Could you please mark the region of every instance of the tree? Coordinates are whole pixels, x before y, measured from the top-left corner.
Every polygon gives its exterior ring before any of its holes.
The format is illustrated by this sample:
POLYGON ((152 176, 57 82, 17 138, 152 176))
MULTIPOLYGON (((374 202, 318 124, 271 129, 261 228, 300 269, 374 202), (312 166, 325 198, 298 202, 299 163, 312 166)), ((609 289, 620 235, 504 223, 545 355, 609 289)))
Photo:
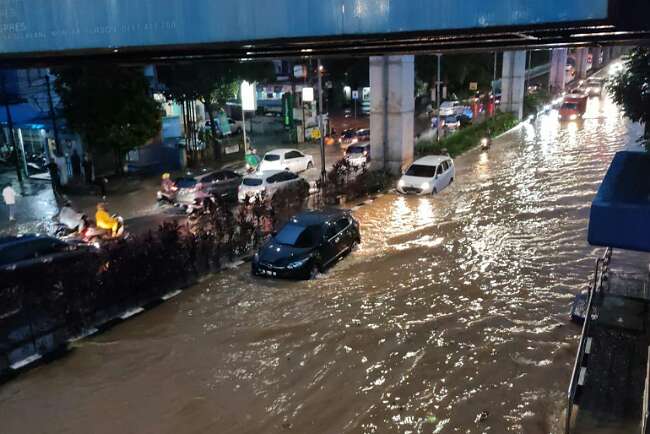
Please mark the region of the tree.
POLYGON ((624 59, 624 67, 608 81, 607 88, 612 95, 613 100, 618 104, 622 106, 626 116, 635 122, 642 122, 645 126, 644 135, 639 141, 645 145, 646 150, 650 152, 650 49, 638 47, 632 50, 624 59))
POLYGON ((125 155, 130 151, 145 144, 161 131, 161 106, 149 95, 149 84, 143 73, 143 68, 126 68, 110 65, 92 65, 94 66, 72 67, 56 71, 57 78, 55 84, 57 92, 61 99, 64 115, 70 128, 80 135, 86 145, 92 151, 111 151, 115 157, 116 171, 121 174, 125 155))
MULTIPOLYGON (((216 125, 214 119, 215 113, 224 107, 227 101, 236 97, 240 81, 244 80, 253 81, 273 80, 274 76, 274 71, 270 62, 225 62, 204 61, 195 63, 182 63, 163 65, 158 68, 159 79, 166 87, 166 97, 181 103, 198 100, 203 103, 210 121, 211 133, 212 138, 217 138, 216 125)), ((214 139, 215 154, 220 155, 219 143, 214 139)))

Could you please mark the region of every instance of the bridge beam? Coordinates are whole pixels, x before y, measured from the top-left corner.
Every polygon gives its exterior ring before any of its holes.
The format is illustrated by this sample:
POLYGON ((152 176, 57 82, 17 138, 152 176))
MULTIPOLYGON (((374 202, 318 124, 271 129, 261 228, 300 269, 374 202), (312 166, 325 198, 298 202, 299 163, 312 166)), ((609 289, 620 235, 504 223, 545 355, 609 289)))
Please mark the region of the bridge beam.
POLYGON ((519 51, 507 51, 503 53, 502 86, 501 110, 515 114, 519 119, 523 119, 523 107, 525 91, 526 59, 526 51, 521 50, 519 51))
POLYGON ((383 56, 370 58, 370 76, 371 98, 370 126, 372 141, 372 168, 381 168, 395 174, 401 173, 401 169, 413 161, 414 149, 414 111, 415 107, 414 88, 414 55, 405 56, 383 56))
POLYGON ((551 63, 549 86, 551 94, 560 93, 565 90, 566 80, 566 72, 567 52, 567 48, 558 48, 552 50, 551 63))

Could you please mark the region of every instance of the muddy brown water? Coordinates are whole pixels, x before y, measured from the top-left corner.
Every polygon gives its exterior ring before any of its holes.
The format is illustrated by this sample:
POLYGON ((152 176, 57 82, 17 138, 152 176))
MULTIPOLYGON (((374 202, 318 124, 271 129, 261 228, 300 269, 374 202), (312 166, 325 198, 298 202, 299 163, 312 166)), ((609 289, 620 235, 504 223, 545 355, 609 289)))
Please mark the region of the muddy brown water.
POLYGON ((600 250, 585 243, 590 202, 613 156, 639 129, 625 121, 611 103, 591 101, 591 116, 581 124, 560 125, 551 115, 499 138, 488 154, 473 151, 457 159, 456 182, 436 197, 404 197, 388 194, 354 212, 362 227, 363 245, 330 271, 310 283, 253 279, 246 266, 212 277, 169 302, 92 339, 83 340, 69 356, 33 370, 0 387, 0 433, 64 433, 446 433, 540 433, 559 432, 579 329, 567 320, 573 294, 582 289, 600 250))

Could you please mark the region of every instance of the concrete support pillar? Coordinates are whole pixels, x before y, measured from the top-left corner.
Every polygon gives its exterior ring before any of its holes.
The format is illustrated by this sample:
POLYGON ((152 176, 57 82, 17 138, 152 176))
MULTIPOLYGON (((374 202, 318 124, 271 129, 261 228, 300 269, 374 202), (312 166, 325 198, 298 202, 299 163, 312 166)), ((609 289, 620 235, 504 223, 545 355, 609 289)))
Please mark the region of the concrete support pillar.
POLYGON ((602 60, 603 65, 604 65, 608 64, 611 60, 611 47, 604 47, 602 50, 603 55, 602 60))
POLYGON ((582 79, 586 78, 587 74, 588 62, 588 48, 578 48, 575 53, 576 65, 576 75, 578 79, 582 79))
POLYGON ((558 48, 552 50, 549 86, 551 94, 560 93, 565 90, 566 80, 566 72, 567 52, 567 48, 558 48))
POLYGON ((600 47, 594 47, 591 49, 592 59, 592 69, 596 70, 601 68, 602 64, 602 48, 600 47))
POLYGON ((372 141, 372 168, 382 168, 394 174, 399 174, 404 167, 413 162, 414 148, 414 113, 415 109, 414 86, 414 56, 383 56, 370 58, 370 76, 371 98, 370 126, 372 141))
POLYGON ((523 119, 523 106, 525 91, 526 59, 526 51, 509 51, 503 53, 502 86, 501 111, 514 113, 519 119, 523 119))

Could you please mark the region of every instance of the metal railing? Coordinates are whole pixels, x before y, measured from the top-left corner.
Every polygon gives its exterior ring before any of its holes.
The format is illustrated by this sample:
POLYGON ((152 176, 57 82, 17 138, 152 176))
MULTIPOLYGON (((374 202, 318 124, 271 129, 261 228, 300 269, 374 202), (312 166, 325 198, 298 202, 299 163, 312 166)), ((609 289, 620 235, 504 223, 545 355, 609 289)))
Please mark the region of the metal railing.
POLYGON ((612 253, 612 249, 608 248, 603 257, 598 259, 596 263, 593 281, 589 288, 589 297, 578 350, 572 374, 567 396, 567 407, 565 429, 565 434, 569 434, 571 429, 571 423, 573 408, 575 401, 580 376, 584 361, 586 348, 592 317, 595 297, 602 294, 603 284, 606 280, 612 253))

